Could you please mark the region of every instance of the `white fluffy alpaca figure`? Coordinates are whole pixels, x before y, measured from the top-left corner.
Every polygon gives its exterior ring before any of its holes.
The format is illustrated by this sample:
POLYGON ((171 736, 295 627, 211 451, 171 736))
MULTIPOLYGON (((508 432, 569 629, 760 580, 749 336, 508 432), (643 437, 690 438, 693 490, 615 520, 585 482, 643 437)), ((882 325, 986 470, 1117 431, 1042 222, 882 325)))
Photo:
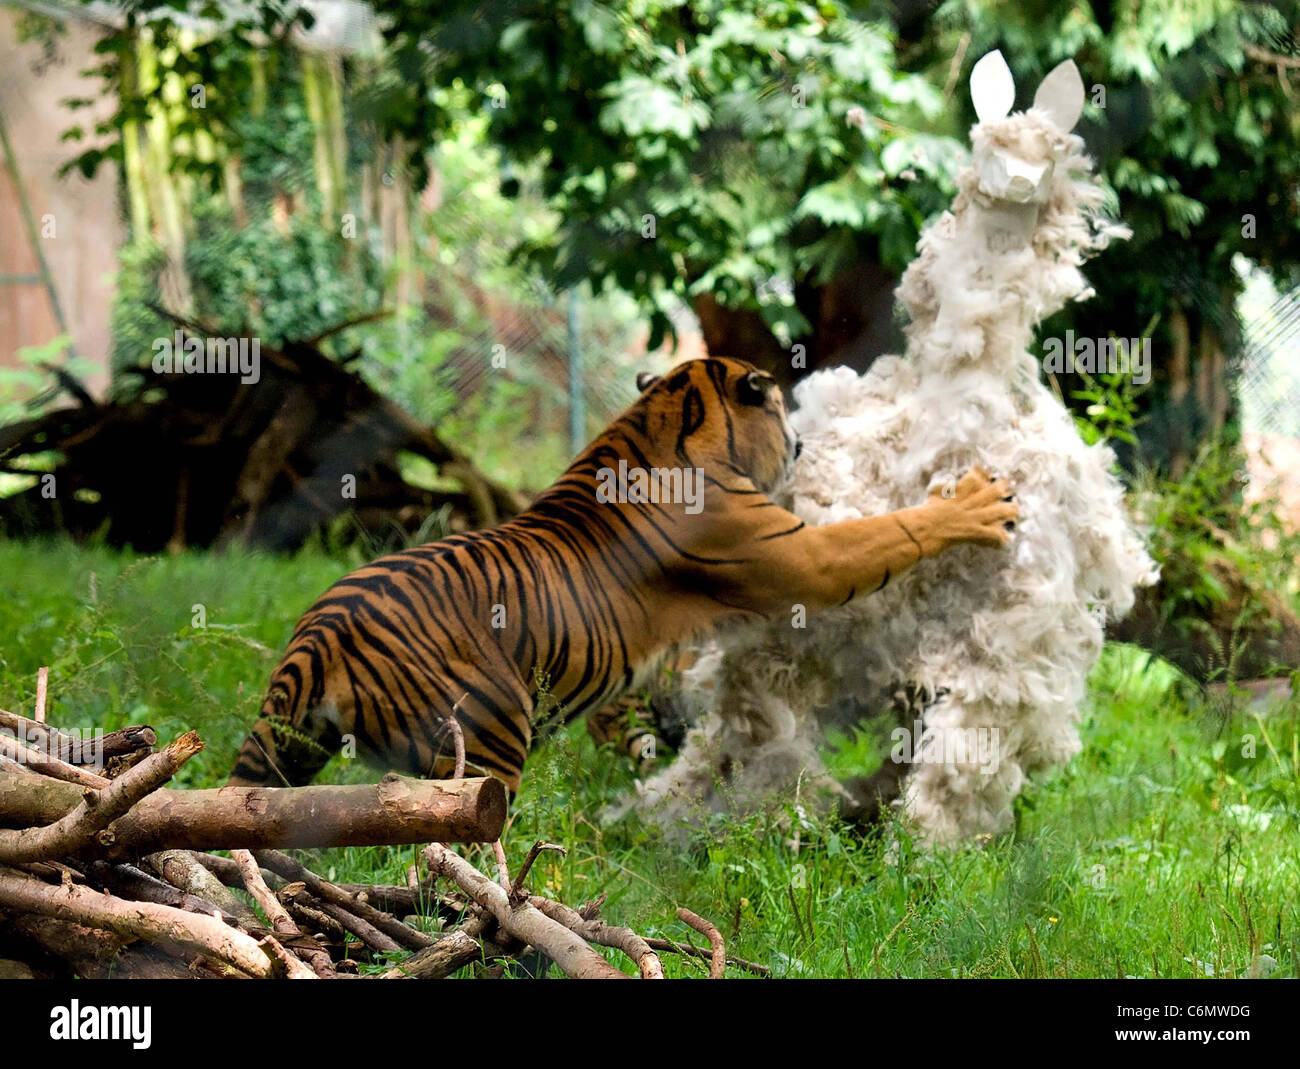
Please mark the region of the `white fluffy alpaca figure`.
POLYGON ((932 845, 1006 830, 1027 772, 1061 765, 1078 751, 1077 710, 1101 647, 1105 620, 1130 610, 1135 586, 1155 581, 1155 568, 1126 513, 1109 448, 1085 445, 1028 351, 1035 325, 1069 301, 1090 295, 1079 264, 1125 231, 1101 217, 1101 199, 1081 138, 1070 133, 1083 106, 1083 84, 1073 62, 1062 63, 1043 80, 1030 111, 1009 115, 1015 91, 1010 70, 996 51, 977 63, 970 82, 979 122, 971 130, 973 153, 951 211, 926 228, 897 292, 910 317, 905 358, 881 357, 863 376, 842 368, 815 372, 796 388, 793 423, 805 444, 791 490, 793 510, 808 523, 826 524, 914 505, 977 463, 1010 480, 1020 505, 1021 521, 1008 550, 961 546, 919 564, 878 592, 801 624, 796 607, 789 622, 737 629, 707 649, 691 680, 712 704, 674 764, 644 785, 641 806, 670 819, 701 803, 718 805, 717 786, 743 803, 777 787, 828 785, 815 751, 828 721, 885 715, 899 687, 929 696, 916 747, 897 745, 885 780, 908 773, 901 798, 906 821, 932 845))

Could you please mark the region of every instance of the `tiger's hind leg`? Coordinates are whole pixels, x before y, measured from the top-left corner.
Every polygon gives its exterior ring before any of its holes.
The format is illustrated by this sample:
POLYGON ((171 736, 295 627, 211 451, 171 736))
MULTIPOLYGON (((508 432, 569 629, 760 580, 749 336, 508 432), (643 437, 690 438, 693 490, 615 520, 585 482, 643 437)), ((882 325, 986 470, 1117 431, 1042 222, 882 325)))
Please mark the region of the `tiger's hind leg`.
POLYGON ((628 756, 642 765, 647 765, 658 756, 660 741, 651 697, 637 694, 622 696, 590 712, 585 719, 589 736, 597 746, 612 746, 617 753, 628 756))
POLYGON ((673 650, 642 688, 618 698, 588 713, 585 719, 588 733, 597 746, 611 745, 619 753, 630 757, 645 770, 666 749, 676 752, 683 745, 688 730, 694 721, 693 711, 684 691, 682 674, 697 663, 698 656, 692 648, 673 650))
POLYGON ((250 786, 300 786, 309 783, 341 747, 343 739, 333 716, 309 715, 298 725, 275 706, 273 691, 264 705, 263 711, 244 741, 227 785, 250 786))

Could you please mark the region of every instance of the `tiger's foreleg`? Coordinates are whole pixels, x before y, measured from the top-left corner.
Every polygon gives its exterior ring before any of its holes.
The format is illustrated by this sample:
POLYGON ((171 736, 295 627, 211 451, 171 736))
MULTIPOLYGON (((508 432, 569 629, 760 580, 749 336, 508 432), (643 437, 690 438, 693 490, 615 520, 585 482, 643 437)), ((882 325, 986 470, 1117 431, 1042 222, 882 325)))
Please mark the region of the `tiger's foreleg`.
POLYGON ((750 556, 736 582, 741 599, 768 615, 781 613, 797 602, 811 609, 826 609, 881 589, 893 578, 919 562, 959 543, 1000 547, 1007 544, 1019 512, 1009 484, 976 467, 953 486, 935 490, 923 505, 882 515, 816 527, 798 526, 783 534, 760 541, 756 556, 750 556))

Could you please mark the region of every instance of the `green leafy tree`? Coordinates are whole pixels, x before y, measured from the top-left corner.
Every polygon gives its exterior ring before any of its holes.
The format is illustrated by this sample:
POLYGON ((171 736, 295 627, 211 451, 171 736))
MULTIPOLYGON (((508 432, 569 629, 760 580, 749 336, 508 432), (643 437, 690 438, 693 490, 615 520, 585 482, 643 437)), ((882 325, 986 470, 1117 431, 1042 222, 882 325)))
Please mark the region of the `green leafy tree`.
MULTIPOLYGON (((616 5, 583 0, 552 3, 452 3, 433 10, 419 3, 380 3, 395 66, 411 74, 404 91, 424 100, 429 84, 463 84, 478 93, 510 169, 541 162, 542 191, 562 221, 555 237, 518 243, 518 252, 563 287, 583 281, 632 293, 651 316, 653 346, 669 327, 674 302, 690 303, 700 315, 709 342, 795 373, 815 365, 860 332, 862 313, 850 296, 863 286, 863 267, 885 283, 909 261, 920 226, 946 199, 959 143, 934 132, 946 114, 942 94, 927 77, 897 70, 893 30, 881 14, 862 18, 843 2, 642 0, 616 5)), ((437 137, 438 112, 412 108, 424 130, 404 129, 416 145, 437 137)))

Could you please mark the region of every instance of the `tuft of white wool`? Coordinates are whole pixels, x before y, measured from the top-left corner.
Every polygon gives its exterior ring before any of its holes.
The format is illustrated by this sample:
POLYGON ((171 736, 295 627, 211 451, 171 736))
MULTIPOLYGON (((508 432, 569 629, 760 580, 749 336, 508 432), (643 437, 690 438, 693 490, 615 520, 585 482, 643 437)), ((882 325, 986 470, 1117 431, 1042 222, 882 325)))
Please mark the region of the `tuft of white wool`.
POLYGON ((1046 111, 1034 109, 974 126, 972 162, 961 172, 953 208, 927 227, 897 292, 910 317, 905 358, 880 357, 864 375, 841 367, 817 372, 796 386, 792 425, 805 444, 791 486, 790 508, 809 524, 826 524, 910 507, 978 462, 1012 482, 1022 515, 1008 550, 961 546, 919 563, 881 591, 810 619, 804 630, 784 622, 738 629, 717 639, 686 680, 706 707, 677 762, 645 784, 640 805, 663 820, 686 817, 693 806, 747 805, 801 777, 833 794, 815 750, 827 722, 887 714, 890 691, 908 681, 942 697, 925 711, 919 753, 914 758, 901 800, 904 814, 921 838, 940 845, 1005 830, 1027 775, 1063 764, 1080 749, 1077 721, 1086 679, 1101 650, 1105 620, 1129 612, 1136 587, 1154 582, 1158 573, 1128 515, 1110 448, 1085 443, 1028 351, 1036 324, 1071 301, 1090 296, 1080 265, 1127 231, 1102 216, 1102 196, 1080 137, 1060 130, 1046 111), (980 186, 989 158, 1002 153, 1049 168, 1038 204, 1002 204, 980 186), (982 762, 953 748, 971 729, 997 741, 982 762))

